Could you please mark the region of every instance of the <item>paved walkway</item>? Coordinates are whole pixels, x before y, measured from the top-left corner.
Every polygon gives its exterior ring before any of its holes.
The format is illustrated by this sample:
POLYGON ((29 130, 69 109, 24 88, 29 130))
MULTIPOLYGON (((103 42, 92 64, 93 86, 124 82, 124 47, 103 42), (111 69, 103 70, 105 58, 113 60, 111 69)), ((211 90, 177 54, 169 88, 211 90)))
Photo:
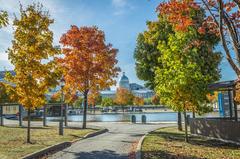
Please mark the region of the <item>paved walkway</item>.
MULTIPOLYGON (((148 132, 156 129, 162 127, 171 126, 176 124, 159 123, 147 124, 135 124, 119 122, 90 122, 86 125, 89 127, 101 127, 108 128, 109 132, 90 138, 82 140, 73 144, 73 145, 49 157, 49 159, 128 159, 133 146, 136 145, 141 137, 148 132)), ((3 122, 7 125, 12 126, 18 125, 18 121, 6 120, 3 122)), ((82 122, 69 122, 68 126, 78 127, 82 127, 82 122)), ((42 127, 42 122, 31 122, 31 127, 42 127)), ((47 125, 52 126, 58 126, 58 122, 48 122, 47 125)), ((26 126, 28 122, 23 122, 23 125, 26 126)))
POLYGON ((129 159, 129 154, 134 143, 137 143, 140 138, 146 133, 155 129, 162 127, 173 125, 174 124, 147 124, 141 125, 143 124, 120 123, 100 122, 98 123, 90 123, 89 125, 101 126, 109 129, 109 132, 100 135, 87 139, 82 140, 74 144, 70 147, 59 152, 48 158, 53 159, 129 159))

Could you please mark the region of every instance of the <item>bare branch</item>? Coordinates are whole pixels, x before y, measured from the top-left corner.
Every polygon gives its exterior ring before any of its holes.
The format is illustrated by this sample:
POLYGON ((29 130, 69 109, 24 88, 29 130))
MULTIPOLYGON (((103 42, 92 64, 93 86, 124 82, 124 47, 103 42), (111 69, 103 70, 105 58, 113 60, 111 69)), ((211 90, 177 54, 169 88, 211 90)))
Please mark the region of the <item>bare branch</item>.
POLYGON ((223 7, 222 0, 220 0, 218 1, 219 5, 219 16, 220 14, 219 23, 219 28, 220 36, 222 43, 224 49, 226 53, 226 57, 228 61, 237 75, 239 76, 240 75, 240 71, 238 67, 234 62, 232 58, 229 50, 227 46, 225 36, 224 38, 223 27, 223 17, 224 19, 223 7))

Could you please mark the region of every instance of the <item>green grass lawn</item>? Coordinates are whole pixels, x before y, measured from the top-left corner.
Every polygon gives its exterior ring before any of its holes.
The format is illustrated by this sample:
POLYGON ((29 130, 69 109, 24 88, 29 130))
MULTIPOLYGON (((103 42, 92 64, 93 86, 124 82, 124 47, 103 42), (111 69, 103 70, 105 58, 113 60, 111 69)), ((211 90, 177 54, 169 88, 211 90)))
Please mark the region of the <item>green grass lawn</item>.
POLYGON ((58 128, 56 127, 34 128, 31 129, 31 138, 32 144, 27 144, 26 141, 26 133, 27 129, 26 128, 14 127, 16 128, 10 127, 0 127, 0 159, 14 159, 25 156, 26 155, 42 149, 55 144, 66 141, 72 141, 76 139, 80 138, 87 134, 87 133, 97 131, 92 129, 87 129, 65 128, 64 131, 64 136, 59 136, 58 133, 58 128))
POLYGON ((175 126, 170 128, 162 128, 155 131, 149 134, 144 140, 142 147, 143 159, 177 159, 240 159, 240 146, 232 144, 228 144, 215 140, 210 140, 203 137, 197 137, 191 136, 189 144, 184 142, 184 132, 179 132, 175 126))

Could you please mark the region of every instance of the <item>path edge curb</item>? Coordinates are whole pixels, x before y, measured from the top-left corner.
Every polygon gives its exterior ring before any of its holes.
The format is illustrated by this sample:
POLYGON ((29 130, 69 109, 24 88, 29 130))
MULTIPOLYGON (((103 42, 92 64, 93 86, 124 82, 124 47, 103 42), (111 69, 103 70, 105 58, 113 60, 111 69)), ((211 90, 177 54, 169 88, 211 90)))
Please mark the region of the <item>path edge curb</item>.
POLYGON ((142 148, 142 145, 146 136, 159 129, 165 128, 167 127, 161 127, 159 128, 158 128, 154 130, 148 132, 143 136, 141 138, 138 143, 136 150, 135 157, 135 159, 142 159, 142 150, 141 152, 142 148))
POLYGON ((71 146, 73 144, 77 142, 78 141, 93 137, 104 133, 108 132, 109 130, 105 128, 101 129, 95 132, 91 132, 87 134, 81 138, 76 139, 76 140, 64 142, 58 143, 54 145, 44 148, 36 152, 34 152, 25 156, 21 157, 21 159, 36 159, 40 158, 39 159, 50 154, 53 154, 66 148, 71 146))
POLYGON ((142 158, 142 154, 141 150, 142 146, 143 143, 145 138, 150 132, 147 133, 143 136, 142 136, 137 145, 135 156, 136 159, 141 159, 142 158))

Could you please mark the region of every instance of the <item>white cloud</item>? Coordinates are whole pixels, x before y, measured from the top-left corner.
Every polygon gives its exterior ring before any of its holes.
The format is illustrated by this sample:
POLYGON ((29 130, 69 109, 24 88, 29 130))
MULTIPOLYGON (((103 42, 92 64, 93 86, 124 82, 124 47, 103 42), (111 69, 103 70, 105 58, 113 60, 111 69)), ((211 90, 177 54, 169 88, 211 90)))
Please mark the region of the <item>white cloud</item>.
POLYGON ((127 1, 125 0, 112 0, 113 7, 114 6, 118 8, 121 7, 125 7, 127 5, 127 1))
POLYGON ((114 8, 113 16, 114 15, 116 15, 117 16, 125 14, 129 11, 134 9, 134 6, 132 5, 131 4, 128 0, 112 0, 112 4, 114 8))

